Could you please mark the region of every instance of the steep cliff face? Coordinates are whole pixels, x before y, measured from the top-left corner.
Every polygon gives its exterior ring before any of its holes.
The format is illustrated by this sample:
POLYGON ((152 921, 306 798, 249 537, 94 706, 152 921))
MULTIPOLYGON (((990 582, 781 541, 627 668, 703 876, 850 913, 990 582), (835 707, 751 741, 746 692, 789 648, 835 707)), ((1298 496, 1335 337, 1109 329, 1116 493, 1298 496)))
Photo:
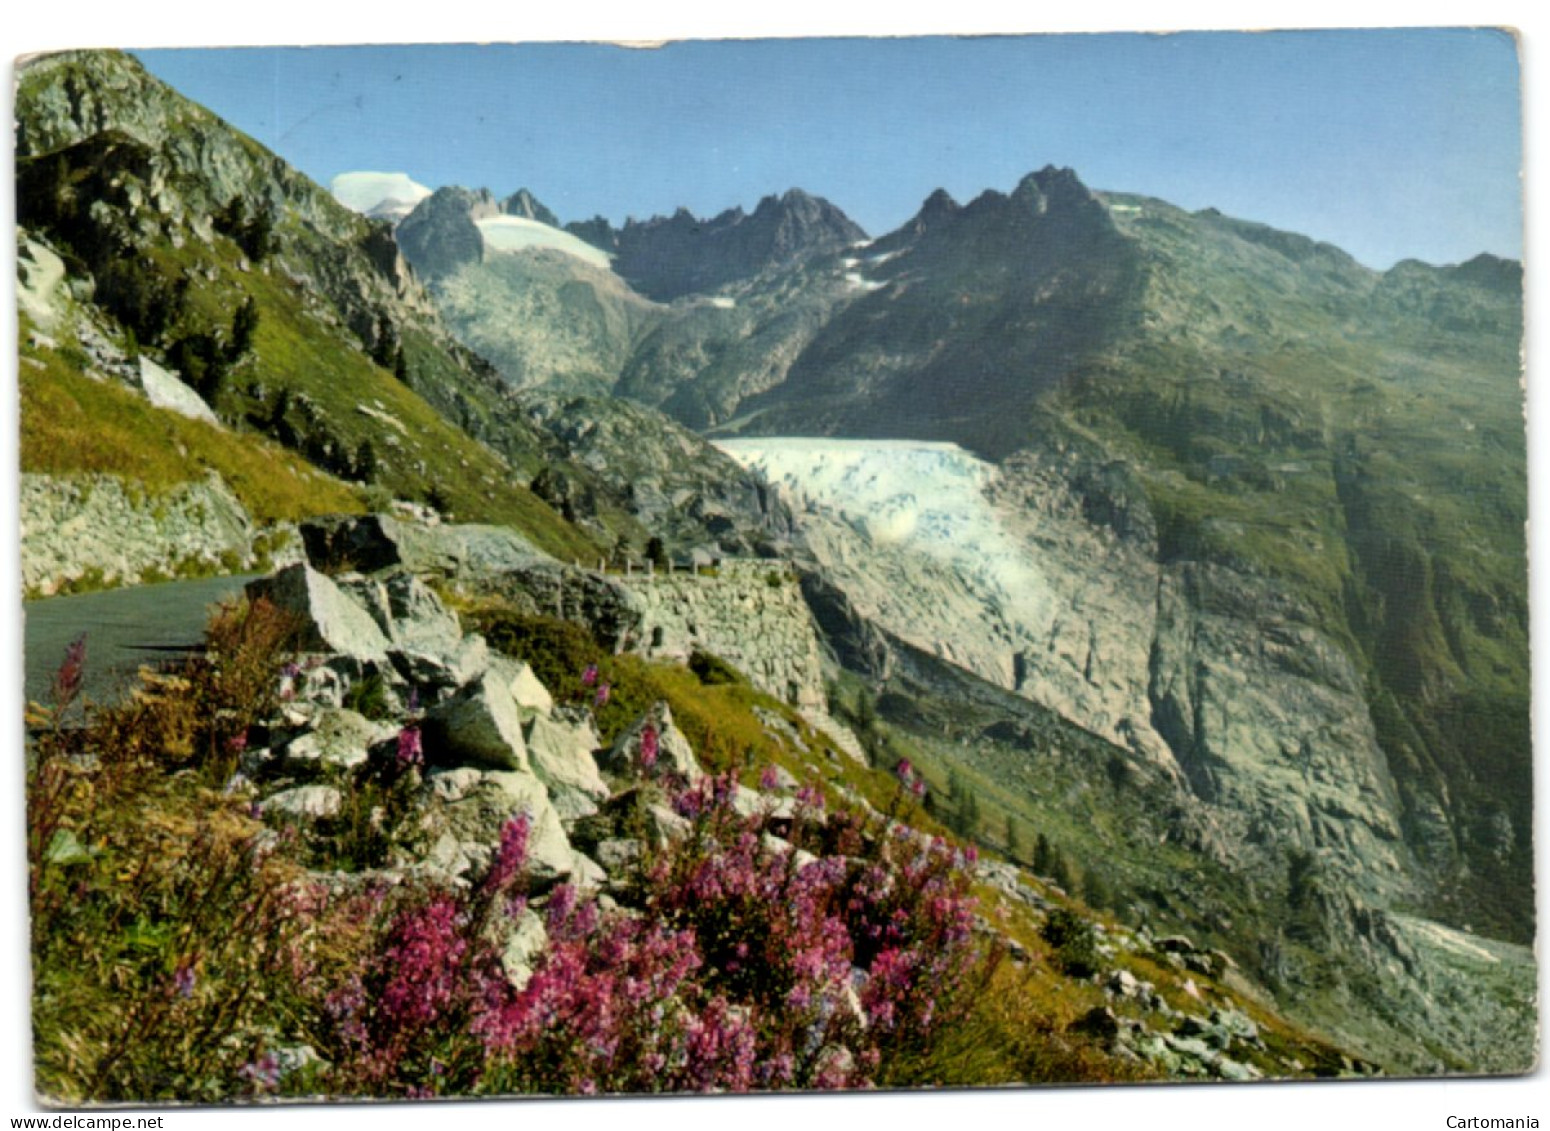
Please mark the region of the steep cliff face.
POLYGON ((434 308, 381 225, 375 225, 341 207, 324 190, 212 114, 183 98, 126 56, 107 52, 66 52, 30 61, 20 77, 17 94, 17 154, 19 162, 67 150, 104 134, 118 134, 140 149, 149 172, 144 206, 161 217, 167 232, 187 223, 207 232, 213 218, 228 216, 234 224, 266 224, 271 240, 317 250, 320 242, 359 250, 359 256, 319 256, 314 282, 338 309, 353 332, 371 342, 380 313, 388 312, 392 321, 431 315, 434 308))
MULTIPOLYGON (((585 559, 624 542, 641 548, 655 532, 677 547, 717 544, 727 533, 746 540, 765 527, 767 514, 744 484, 715 484, 708 465, 690 475, 707 498, 647 531, 653 508, 630 499, 630 486, 573 461, 563 440, 522 407, 508 381, 452 337, 399 250, 388 223, 358 216, 252 141, 150 76, 130 57, 114 52, 76 52, 28 61, 18 87, 18 199, 20 223, 69 259, 68 279, 58 254, 29 259, 24 289, 35 326, 54 322, 47 293, 79 297, 61 337, 77 337, 132 377, 138 355, 176 374, 241 435, 264 432, 324 471, 460 517, 511 523, 548 552, 585 559), (542 499, 528 488, 545 476, 594 504, 565 516, 565 497, 542 499)), ((511 222, 521 237, 531 226, 583 248, 579 241, 532 218, 543 210, 530 196, 514 195, 507 216, 490 195, 448 190, 426 198, 406 221, 408 246, 447 253, 452 236, 413 240, 416 223, 463 233, 462 258, 482 256, 480 221, 511 222)), ((632 453, 669 466, 681 456, 668 423, 631 428, 632 453)), ((564 343, 546 343, 548 360, 589 356, 597 337, 586 322, 564 343)), ((492 252, 491 259, 552 265, 551 253, 600 278, 607 273, 584 261, 542 249, 492 252)), ((601 294, 576 284, 564 319, 587 307, 611 325, 601 294)), ((652 306, 612 281, 628 301, 621 338, 634 341, 637 315, 652 306)))

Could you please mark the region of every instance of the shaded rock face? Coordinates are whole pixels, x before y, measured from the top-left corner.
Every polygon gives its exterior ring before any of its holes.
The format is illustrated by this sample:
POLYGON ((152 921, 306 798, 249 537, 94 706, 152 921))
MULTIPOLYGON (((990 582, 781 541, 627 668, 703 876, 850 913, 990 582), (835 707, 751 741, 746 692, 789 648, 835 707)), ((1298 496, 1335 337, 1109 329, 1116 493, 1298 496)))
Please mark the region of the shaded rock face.
MULTIPOLYGON (((746 556, 775 552, 794 536, 791 512, 759 476, 746 470, 699 436, 654 411, 613 398, 528 394, 523 395, 524 412, 530 421, 559 438, 573 458, 607 485, 649 532, 675 547, 707 546, 726 554, 746 556)), ((557 473, 534 483, 535 492, 576 509, 597 505, 576 486, 557 473)))
POLYGON ((487 190, 474 191, 458 187, 440 188, 418 204, 400 223, 393 234, 408 263, 424 278, 433 279, 452 274, 464 264, 481 262, 484 256, 484 239, 474 221, 484 217, 498 215, 500 210, 487 190))
POLYGON ((522 188, 501 202, 500 210, 503 214, 533 220, 555 228, 560 228, 561 224, 557 215, 536 199, 528 189, 522 188))
POLYGON ((251 600, 265 599, 298 620, 301 647, 313 651, 338 653, 361 661, 386 662, 389 642, 369 613, 346 595, 332 579, 303 563, 297 563, 270 577, 249 583, 246 593, 251 600))
POLYGON ((431 710, 425 720, 427 758, 451 765, 472 765, 492 769, 530 771, 520 709, 509 687, 491 674, 487 674, 431 710))
POLYGON ((1401 838, 1399 799, 1364 700, 1361 681, 1347 656, 1310 623, 1311 614, 1268 583, 1221 568, 1191 563, 1166 568, 1159 587, 1151 667, 1153 720, 1197 794, 1223 811, 1247 820, 1255 836, 1313 851, 1338 866, 1349 883, 1366 898, 1384 899, 1411 886, 1403 871, 1409 857, 1401 838))

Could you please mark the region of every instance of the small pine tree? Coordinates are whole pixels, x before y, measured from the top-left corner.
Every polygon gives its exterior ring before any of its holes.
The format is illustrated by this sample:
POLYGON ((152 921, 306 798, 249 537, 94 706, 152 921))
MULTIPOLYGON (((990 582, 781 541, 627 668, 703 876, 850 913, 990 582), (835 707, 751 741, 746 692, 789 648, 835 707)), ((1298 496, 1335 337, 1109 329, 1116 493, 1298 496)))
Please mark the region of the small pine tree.
POLYGON ((253 216, 241 229, 238 239, 240 245, 253 262, 261 263, 272 253, 274 245, 273 232, 273 221, 268 211, 261 208, 253 216))
POLYGON ((1032 870, 1037 875, 1046 877, 1050 876, 1054 857, 1054 851, 1050 842, 1045 834, 1039 833, 1037 837, 1032 863, 1032 870))
POLYGON ((251 351, 259 322, 259 312, 253 296, 248 296, 239 306, 233 316, 231 340, 228 347, 227 354, 229 360, 236 361, 251 351))
POLYGON ((978 829, 981 822, 981 808, 977 795, 971 790, 965 789, 959 805, 959 831, 966 836, 972 836, 978 829))
POLYGON ((653 564, 654 568, 664 570, 668 569, 669 561, 664 541, 659 536, 651 536, 646 545, 646 556, 653 564))
POLYGON ((378 459, 373 446, 369 439, 363 439, 357 450, 353 463, 353 471, 356 479, 364 483, 373 483, 379 469, 378 459))
POLYGON ((865 688, 861 688, 857 694, 855 710, 855 720, 856 728, 862 738, 870 737, 876 729, 877 717, 875 700, 869 691, 865 688))
POLYGON ((1084 876, 1082 888, 1084 902, 1093 908, 1108 910, 1113 908, 1115 903, 1114 893, 1098 871, 1089 867, 1084 876))
POLYGON ((1063 891, 1072 892, 1074 885, 1074 879, 1071 869, 1064 856, 1058 849, 1054 849, 1048 878, 1063 891))

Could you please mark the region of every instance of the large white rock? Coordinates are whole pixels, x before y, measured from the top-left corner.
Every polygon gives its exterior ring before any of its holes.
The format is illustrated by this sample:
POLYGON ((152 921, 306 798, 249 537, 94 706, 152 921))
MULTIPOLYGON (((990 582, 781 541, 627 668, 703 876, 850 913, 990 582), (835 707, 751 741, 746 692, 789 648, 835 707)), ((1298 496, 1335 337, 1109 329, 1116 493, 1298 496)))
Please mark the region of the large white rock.
POLYGON ((339 653, 365 661, 386 662, 389 642, 373 619, 361 606, 351 599, 328 577, 302 562, 281 569, 272 576, 249 583, 245 590, 250 599, 266 598, 279 608, 296 616, 301 624, 302 650, 339 653))
MULTIPOLYGON (((497 811, 505 810, 503 820, 520 812, 527 812, 531 820, 528 842, 528 876, 540 880, 570 876, 576 866, 576 856, 543 783, 530 773, 508 771, 486 774, 484 793, 494 790, 494 803, 497 811)), ((475 800, 490 801, 476 795, 475 800)), ((494 841, 498 845, 499 827, 494 841)))
POLYGON ((334 787, 323 785, 304 785, 285 790, 263 800, 264 810, 273 812, 287 819, 307 822, 335 817, 339 812, 343 802, 342 794, 334 787))
POLYGON ((448 610, 434 591, 412 574, 400 573, 389 577, 384 584, 391 621, 390 636, 396 647, 438 654, 455 654, 464 638, 456 615, 448 610))
POLYGON ((530 908, 525 908, 514 920, 501 955, 502 968, 513 988, 519 991, 525 987, 549 942, 546 928, 542 917, 530 908))
POLYGON ((498 850, 504 828, 510 819, 525 812, 530 821, 525 875, 531 883, 542 886, 570 877, 577 868, 577 857, 543 783, 530 773, 512 770, 480 772, 476 779, 460 770, 447 775, 433 771, 424 830, 432 844, 430 862, 447 874, 472 881, 484 873, 498 850))
POLYGON ((574 819, 597 811, 597 803, 607 799, 610 792, 599 771, 593 753, 599 745, 599 738, 591 721, 571 722, 536 714, 525 724, 524 735, 532 771, 548 786, 562 818, 574 819))
POLYGON ((554 706, 552 695, 539 679, 527 663, 497 654, 489 659, 489 668, 492 674, 504 682, 520 706, 529 710, 549 715, 554 706))
POLYGON ((371 721, 353 710, 338 708, 325 708, 319 712, 314 727, 295 738, 284 747, 283 755, 288 769, 314 767, 324 770, 350 770, 366 762, 370 747, 395 736, 399 729, 396 725, 371 721))
POLYGON ((173 411, 190 418, 201 420, 219 427, 218 419, 203 399, 190 387, 175 375, 143 355, 139 359, 139 373, 141 388, 152 405, 173 411))

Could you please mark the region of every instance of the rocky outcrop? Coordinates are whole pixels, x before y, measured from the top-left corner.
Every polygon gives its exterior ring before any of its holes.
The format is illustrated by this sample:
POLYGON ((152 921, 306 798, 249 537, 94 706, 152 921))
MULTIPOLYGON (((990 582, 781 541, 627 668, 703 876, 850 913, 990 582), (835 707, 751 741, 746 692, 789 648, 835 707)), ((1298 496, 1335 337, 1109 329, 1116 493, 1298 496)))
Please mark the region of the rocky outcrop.
POLYGON ((449 525, 408 521, 384 514, 323 516, 301 523, 299 530, 308 558, 317 568, 333 573, 358 571, 373 572, 397 567, 420 575, 454 576, 460 573, 485 574, 530 564, 544 557, 531 543, 507 528, 471 524, 449 525))
POLYGON ((34 474, 21 475, 22 581, 28 594, 47 595, 73 585, 121 585, 189 573, 235 572, 259 562, 294 554, 281 539, 275 551, 267 545, 274 537, 259 530, 220 477, 212 473, 205 481, 182 485, 154 494, 108 475, 63 478, 34 474))
POLYGON ((170 410, 193 419, 201 420, 218 427, 219 423, 214 413, 199 395, 176 375, 158 365, 150 359, 142 356, 138 363, 140 387, 152 405, 170 410))
POLYGON ((362 606, 348 598, 334 581, 305 563, 295 563, 271 577, 250 583, 246 593, 251 600, 267 600, 295 619, 300 635, 300 646, 311 651, 338 653, 365 662, 381 662, 387 659, 388 640, 371 616, 362 606))
MULTIPOLYGON (((521 398, 526 419, 555 436, 574 460, 597 476, 652 536, 660 538, 668 547, 703 548, 714 554, 732 556, 770 556, 787 548, 795 532, 791 512, 760 476, 739 465, 701 437, 655 411, 611 397, 569 396, 528 393, 521 398)), ((584 518, 596 513, 600 501, 588 497, 580 484, 568 485, 562 472, 552 472, 534 481, 534 490, 564 512, 566 508, 584 518)))
POLYGON ((561 222, 556 214, 536 199, 528 189, 520 188, 501 202, 500 209, 503 214, 520 218, 530 219, 554 228, 561 228, 561 222))

